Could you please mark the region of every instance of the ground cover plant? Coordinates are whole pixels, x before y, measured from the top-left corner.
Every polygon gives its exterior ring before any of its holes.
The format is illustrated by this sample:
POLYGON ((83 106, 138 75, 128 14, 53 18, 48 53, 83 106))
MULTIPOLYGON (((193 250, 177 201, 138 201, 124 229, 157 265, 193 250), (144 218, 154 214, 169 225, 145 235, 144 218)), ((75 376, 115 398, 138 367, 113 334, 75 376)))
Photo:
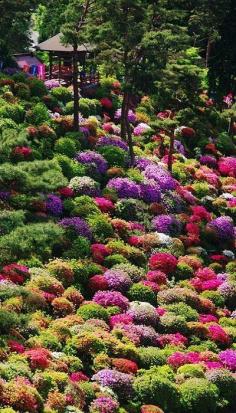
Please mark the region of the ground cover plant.
POLYGON ((221 113, 205 93, 199 97, 199 116, 182 110, 160 112, 153 97, 144 96, 128 114, 133 141, 134 161, 131 165, 128 143, 122 139, 120 122, 122 95, 121 84, 114 78, 104 78, 93 99, 82 99, 79 131, 73 131, 71 88, 55 87, 29 78, 0 76, 0 267, 0 413, 82 413, 233 413, 235 406, 236 378, 236 271, 235 248, 236 182, 235 139, 227 131, 228 107, 221 113), (169 149, 173 138, 172 174, 168 171, 169 149))

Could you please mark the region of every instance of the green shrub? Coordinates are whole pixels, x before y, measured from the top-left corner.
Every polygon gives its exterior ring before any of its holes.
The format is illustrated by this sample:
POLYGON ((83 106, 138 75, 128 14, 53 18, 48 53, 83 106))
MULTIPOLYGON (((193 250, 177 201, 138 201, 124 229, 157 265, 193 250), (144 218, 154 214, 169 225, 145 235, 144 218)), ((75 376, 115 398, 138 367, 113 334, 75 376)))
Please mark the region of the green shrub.
POLYGON ((132 264, 129 262, 125 263, 123 263, 115 265, 114 268, 114 269, 118 269, 122 270, 128 274, 133 282, 139 282, 140 280, 145 278, 145 270, 142 268, 132 264))
POLYGON ((225 301, 224 297, 217 291, 213 291, 207 290, 203 292, 202 291, 201 296, 204 298, 210 299, 217 307, 224 307, 225 301))
POLYGON ((140 367, 143 368, 149 368, 153 366, 160 366, 165 365, 167 361, 167 357, 173 353, 173 350, 169 349, 160 349, 157 347, 148 346, 150 347, 139 347, 138 350, 140 367))
POLYGON ((73 178, 75 176, 83 176, 86 174, 86 170, 85 166, 76 161, 73 160, 68 157, 68 156, 60 154, 56 154, 55 158, 60 166, 62 170, 64 176, 65 176, 69 179, 73 178))
POLYGON ((130 301, 144 301, 154 305, 156 304, 156 295, 151 288, 141 283, 135 283, 129 289, 127 294, 130 301))
POLYGON ((58 163, 54 160, 39 160, 41 161, 25 162, 21 162, 18 169, 23 173, 27 173, 27 179, 26 184, 24 188, 27 191, 38 191, 49 192, 54 191, 59 188, 67 185, 67 179, 63 175, 60 167, 58 163))
POLYGON ((21 326, 22 322, 24 322, 24 317, 11 311, 7 311, 3 309, 0 309, 0 330, 2 334, 9 334, 9 330, 12 328, 21 326))
POLYGON ((216 369, 218 370, 209 371, 207 375, 208 379, 212 383, 217 386, 218 390, 219 388, 220 398, 222 399, 226 402, 226 406, 228 405, 234 407, 236 390, 236 380, 231 373, 227 370, 221 369, 216 369))
POLYGON ((183 262, 184 263, 179 262, 181 263, 178 263, 175 271, 175 275, 178 280, 189 279, 193 276, 194 272, 192 268, 187 264, 183 262))
POLYGON ((76 259, 88 257, 90 253, 90 243, 87 238, 80 236, 73 241, 71 248, 63 253, 63 257, 68 258, 74 258, 76 259))
POLYGON ((74 157, 74 156, 78 149, 78 146, 75 141, 69 138, 63 137, 65 138, 61 138, 56 141, 55 146, 54 148, 55 152, 65 155, 71 158, 74 157))
POLYGON ((54 247, 58 244, 60 244, 63 233, 63 229, 54 223, 48 223, 44 224, 40 223, 41 224, 29 224, 26 226, 18 227, 9 234, 0 238, 0 263, 16 261, 20 259, 28 258, 32 255, 44 260, 50 258, 53 252, 54 247))
POLYGON ((8 359, 6 363, 0 363, 0 376, 4 379, 8 380, 8 381, 19 376, 30 378, 32 377, 32 373, 30 369, 27 361, 25 357, 20 355, 12 354, 8 359))
POLYGON ((202 366, 198 364, 186 364, 178 368, 177 373, 182 375, 186 378, 204 378, 204 371, 203 366, 202 366))
POLYGON ((94 238, 96 242, 105 242, 107 238, 112 237, 113 235, 113 228, 108 218, 104 215, 100 214, 97 214, 90 217, 88 217, 88 222, 91 228, 93 235, 94 238))
POLYGON ((31 78, 28 82, 29 88, 30 86, 31 95, 37 97, 41 97, 47 94, 48 93, 47 90, 46 85, 45 87, 44 82, 36 78, 31 78))
POLYGON ((20 82, 15 85, 15 92, 16 96, 24 100, 26 100, 30 99, 31 93, 29 86, 27 84, 20 82))
POLYGON ((125 166, 127 162, 127 152, 118 147, 112 146, 102 146, 97 149, 98 152, 105 158, 108 163, 109 167, 125 167, 125 166))
POLYGON ((71 101, 72 96, 71 93, 68 89, 68 88, 62 86, 58 86, 60 87, 53 88, 51 92, 52 96, 54 96, 56 99, 64 104, 71 101))
POLYGON ((107 256, 104 261, 104 265, 105 267, 110 268, 114 266, 115 265, 127 263, 129 263, 129 262, 123 255, 119 254, 113 254, 108 256, 107 256))
POLYGON ((19 124, 24 121, 24 111, 23 107, 19 104, 6 104, 0 107, 0 118, 8 118, 19 124))
POLYGON ((2 210, 4 211, 0 211, 0 231, 1 235, 7 234, 13 230, 17 227, 25 225, 24 224, 25 216, 25 212, 22 210, 10 211, 12 210, 2 210))
POLYGON ((41 103, 36 103, 31 109, 27 111, 26 116, 26 121, 31 124, 36 125, 41 125, 46 122, 50 120, 50 116, 47 108, 44 104, 40 102, 41 103))
POLYGON ((83 196, 77 197, 73 200, 73 204, 71 212, 74 215, 85 218, 90 216, 93 214, 99 215, 100 211, 99 209, 92 198, 86 195, 81 195, 83 196))
POLYGON ((215 412, 217 405, 217 401, 219 397, 219 392, 217 386, 205 379, 201 378, 190 378, 183 383, 179 386, 180 396, 180 400, 183 411, 187 413, 204 413, 215 412))
POLYGON ((167 334, 170 333, 177 333, 179 332, 185 335, 188 331, 187 323, 184 316, 178 315, 176 315, 172 313, 166 313, 161 317, 160 324, 160 328, 162 332, 167 334))
POLYGON ((101 319, 106 321, 108 317, 106 309, 104 309, 101 305, 94 303, 88 303, 90 304, 85 304, 80 307, 77 311, 77 314, 83 318, 84 320, 95 319, 101 319))
POLYGON ((166 309, 170 312, 176 314, 174 315, 182 316, 187 322, 190 321, 198 321, 199 316, 197 311, 188 305, 184 303, 180 302, 181 303, 176 303, 166 306, 166 309))
POLYGON ((178 406, 178 392, 176 387, 173 382, 163 375, 161 375, 159 369, 152 369, 140 375, 134 380, 134 386, 135 396, 144 404, 152 404, 157 405, 167 412, 171 412, 175 410, 178 406))
POLYGON ((28 146, 29 142, 25 131, 21 131, 20 133, 15 129, 9 128, 5 128, 2 132, 2 134, 0 142, 0 158, 1 162, 5 162, 9 161, 12 154, 13 149, 17 146, 28 146))

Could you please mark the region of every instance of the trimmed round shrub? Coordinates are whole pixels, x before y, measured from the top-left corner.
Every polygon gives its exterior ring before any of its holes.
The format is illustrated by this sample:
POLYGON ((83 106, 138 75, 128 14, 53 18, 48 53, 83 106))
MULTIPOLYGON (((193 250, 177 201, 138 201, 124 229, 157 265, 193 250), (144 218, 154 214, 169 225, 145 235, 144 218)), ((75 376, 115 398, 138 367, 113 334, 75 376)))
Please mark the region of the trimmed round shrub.
POLYGON ((180 396, 180 400, 183 411, 187 413, 207 413, 216 411, 217 403, 219 397, 219 393, 218 389, 216 385, 203 378, 190 378, 183 383, 179 386, 180 396))
POLYGON ((142 374, 134 380, 134 389, 136 397, 143 403, 148 404, 152 403, 161 407, 164 411, 169 412, 175 410, 178 405, 178 392, 175 384, 171 382, 168 378, 163 376, 159 374, 157 369, 156 373, 154 369, 142 374))
POLYGON ((64 104, 71 101, 72 96, 71 93, 68 89, 68 88, 62 86, 58 86, 60 87, 53 88, 51 92, 52 96, 54 96, 56 99, 64 104))
POLYGON ((55 152, 68 156, 70 158, 72 158, 75 154, 78 149, 79 144, 76 141, 69 138, 64 137, 57 140, 54 147, 55 152))
POLYGON ((110 167, 125 167, 125 166, 127 162, 127 152, 118 147, 112 146, 102 146, 97 149, 97 150, 106 160, 108 163, 110 167))
POLYGON ((80 307, 77 311, 77 314, 83 318, 84 320, 95 319, 101 319, 106 321, 108 317, 107 314, 106 310, 100 305, 96 303, 88 303, 90 304, 85 304, 80 307))
POLYGON ((132 285, 127 294, 130 301, 144 301, 154 305, 156 304, 156 295, 152 290, 151 288, 141 283, 137 283, 132 285))

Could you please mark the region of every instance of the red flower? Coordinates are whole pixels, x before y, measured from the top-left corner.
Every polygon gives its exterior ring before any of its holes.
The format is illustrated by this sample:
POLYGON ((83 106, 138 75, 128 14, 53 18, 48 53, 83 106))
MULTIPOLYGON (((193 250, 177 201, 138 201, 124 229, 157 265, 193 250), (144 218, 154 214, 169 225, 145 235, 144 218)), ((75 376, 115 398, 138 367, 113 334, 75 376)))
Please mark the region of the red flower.
POLYGON ((61 195, 65 197, 72 197, 74 194, 73 190, 71 188, 67 187, 63 187, 58 190, 58 191, 60 194, 61 195))
POLYGON ((32 149, 28 147, 24 147, 16 146, 14 150, 13 149, 13 154, 15 155, 24 156, 22 157, 27 158, 30 154, 31 156, 32 150, 32 149))
POLYGON ((149 271, 146 277, 148 281, 154 282, 160 285, 168 283, 167 282, 167 278, 165 273, 161 271, 149 271))
POLYGON ((43 348, 34 348, 36 349, 32 349, 25 352, 25 354, 30 360, 30 362, 31 368, 36 369, 38 368, 45 369, 49 366, 51 355, 51 354, 47 349, 43 348))
POLYGON ((119 371, 123 373, 132 374, 136 374, 138 370, 138 365, 134 362, 130 360, 121 358, 117 358, 112 360, 112 365, 119 371))
POLYGON ((168 253, 155 253, 149 260, 149 265, 151 270, 158 270, 163 271, 166 275, 172 273, 176 268, 178 260, 172 255, 168 253))
POLYGON ((101 290, 108 290, 108 283, 106 279, 103 275, 96 275, 90 278, 88 286, 91 291, 94 292, 101 290))
POLYGON ((110 110, 108 109, 112 109, 113 105, 111 100, 109 98, 105 97, 101 99, 100 98, 100 102, 101 104, 104 108, 110 110))
POLYGON ((72 372, 70 376, 70 380, 73 382, 79 382, 83 381, 81 382, 89 381, 89 378, 82 372, 72 372))
POLYGON ((13 340, 9 340, 8 343, 9 349, 10 347, 11 352, 22 353, 24 353, 25 349, 23 345, 18 342, 13 340))

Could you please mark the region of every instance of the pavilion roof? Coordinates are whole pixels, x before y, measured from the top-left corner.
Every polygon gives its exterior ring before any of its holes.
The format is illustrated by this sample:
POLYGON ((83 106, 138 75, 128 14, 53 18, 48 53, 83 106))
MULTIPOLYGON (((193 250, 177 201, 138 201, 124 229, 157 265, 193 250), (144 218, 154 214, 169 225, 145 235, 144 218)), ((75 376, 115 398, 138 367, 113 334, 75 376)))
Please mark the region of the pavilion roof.
MULTIPOLYGON (((63 45, 61 41, 62 35, 63 34, 59 33, 58 34, 52 37, 45 41, 40 43, 37 45, 37 49, 44 51, 48 51, 64 53, 69 53, 73 52, 73 47, 70 45, 63 45)), ((78 46, 78 52, 90 52, 94 49, 91 45, 87 44, 83 44, 78 46)))

